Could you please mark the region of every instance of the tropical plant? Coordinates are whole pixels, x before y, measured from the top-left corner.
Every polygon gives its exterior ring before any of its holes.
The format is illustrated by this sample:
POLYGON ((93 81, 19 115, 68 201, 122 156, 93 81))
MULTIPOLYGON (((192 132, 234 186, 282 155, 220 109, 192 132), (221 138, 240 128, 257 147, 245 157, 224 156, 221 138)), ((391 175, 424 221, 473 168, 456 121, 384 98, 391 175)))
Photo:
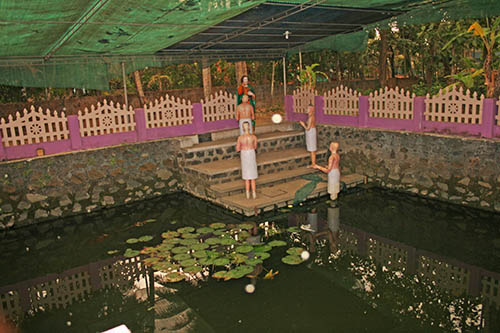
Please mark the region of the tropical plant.
POLYGON ((301 70, 297 78, 301 84, 302 87, 311 89, 315 89, 316 84, 317 80, 317 75, 321 75, 324 76, 328 81, 328 76, 324 73, 320 71, 316 71, 313 69, 317 67, 320 65, 316 63, 309 66, 306 66, 305 69, 301 70))

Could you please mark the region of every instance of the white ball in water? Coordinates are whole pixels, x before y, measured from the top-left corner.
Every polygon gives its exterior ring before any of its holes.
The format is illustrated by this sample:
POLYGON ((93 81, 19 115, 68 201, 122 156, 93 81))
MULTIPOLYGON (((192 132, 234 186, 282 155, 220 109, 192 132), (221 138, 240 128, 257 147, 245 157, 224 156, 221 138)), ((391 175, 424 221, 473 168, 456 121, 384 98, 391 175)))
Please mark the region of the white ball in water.
POLYGON ((252 284, 247 284, 245 287, 245 289, 246 293, 250 294, 254 293, 255 289, 255 286, 252 284))
POLYGON ((310 258, 310 253, 307 251, 303 251, 301 254, 301 256, 302 260, 306 261, 307 260, 310 258))
POLYGON ((278 124, 282 122, 282 116, 279 114, 274 114, 271 119, 272 119, 272 122, 276 124, 278 124))

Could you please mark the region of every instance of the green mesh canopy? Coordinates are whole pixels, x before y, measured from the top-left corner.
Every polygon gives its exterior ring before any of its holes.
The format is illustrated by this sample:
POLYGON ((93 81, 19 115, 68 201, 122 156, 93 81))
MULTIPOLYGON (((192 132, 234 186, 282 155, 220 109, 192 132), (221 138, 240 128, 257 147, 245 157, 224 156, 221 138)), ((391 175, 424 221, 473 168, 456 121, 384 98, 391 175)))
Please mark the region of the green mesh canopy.
MULTIPOLYGON (((263 58, 276 58, 279 50, 281 56, 289 53, 327 49, 342 51, 357 51, 365 48, 367 37, 366 30, 396 20, 398 25, 419 24, 447 19, 474 18, 500 15, 500 0, 327 0, 322 2, 301 0, 275 1, 253 0, 88 0, 0 0, 0 84, 20 86, 64 88, 68 87, 107 90, 110 80, 121 76, 123 62, 127 73, 150 66, 163 66, 170 63, 184 63, 200 60, 205 55, 224 58, 231 54, 233 60, 244 54, 249 45, 260 38, 258 33, 265 28, 251 30, 243 23, 238 23, 238 17, 267 3, 284 8, 282 13, 276 13, 282 23, 274 34, 280 36, 280 43, 285 44, 281 35, 286 26, 285 22, 308 17, 299 5, 315 7, 328 6, 335 8, 357 8, 373 12, 373 16, 366 17, 351 29, 329 34, 311 34, 310 38, 278 49, 272 39, 260 44, 276 50, 270 54, 261 53, 263 58), (210 46, 209 37, 225 48, 222 53, 210 46), (295 6, 296 16, 283 16, 291 5, 295 6), (222 44, 221 39, 233 34, 238 36, 222 44), (210 34, 206 32, 217 26, 220 33, 210 34), (195 53, 186 47, 202 45, 195 53), (251 36, 257 36, 247 40, 241 36, 251 36)), ((258 24, 260 18, 264 22, 268 17, 262 15, 251 24, 258 24)), ((247 51, 250 56, 255 52, 247 51)))

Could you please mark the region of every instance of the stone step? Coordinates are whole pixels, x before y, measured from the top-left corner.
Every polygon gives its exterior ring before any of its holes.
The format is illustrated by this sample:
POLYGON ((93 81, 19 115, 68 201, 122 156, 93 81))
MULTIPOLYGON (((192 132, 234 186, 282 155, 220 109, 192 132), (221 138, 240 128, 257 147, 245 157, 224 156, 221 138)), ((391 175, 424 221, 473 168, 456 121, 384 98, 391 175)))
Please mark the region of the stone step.
MULTIPOLYGON (((184 165, 194 165, 239 157, 239 153, 236 150, 236 145, 237 137, 229 137, 218 140, 200 143, 183 149, 181 155, 184 165)), ((258 136, 258 143, 257 154, 280 150, 305 147, 304 131, 275 131, 262 134, 258 136)))
MULTIPOLYGON (((318 173, 320 171, 306 167, 302 167, 300 168, 284 171, 277 173, 268 174, 261 176, 257 177, 256 183, 257 187, 266 186, 272 185, 289 181, 293 180, 300 177, 309 174, 318 173)), ((210 186, 211 195, 219 197, 227 196, 235 193, 239 193, 244 192, 244 181, 240 179, 235 181, 217 184, 210 186)))
MULTIPOLYGON (((247 199, 244 193, 235 194, 219 198, 213 201, 231 210, 242 214, 246 216, 253 216, 263 212, 293 204, 296 191, 311 181, 298 177, 297 179, 278 184, 257 187, 257 199, 247 199)), ((365 183, 367 177, 357 174, 342 175, 340 180, 345 183, 347 188, 353 187, 365 183)), ((327 175, 322 172, 321 176, 326 182, 319 182, 308 198, 316 198, 327 194, 327 175)))
MULTIPOLYGON (((263 175, 278 172, 294 169, 306 166, 310 164, 310 153, 304 148, 294 148, 286 150, 275 151, 257 154, 257 160, 259 175, 263 175)), ((232 181, 241 177, 241 162, 239 157, 230 159, 188 166, 184 169, 191 174, 197 174, 213 180, 212 184, 232 181), (221 181, 223 179, 226 181, 221 181)), ((317 151, 317 159, 318 163, 323 163, 327 155, 327 149, 322 149, 317 151)))

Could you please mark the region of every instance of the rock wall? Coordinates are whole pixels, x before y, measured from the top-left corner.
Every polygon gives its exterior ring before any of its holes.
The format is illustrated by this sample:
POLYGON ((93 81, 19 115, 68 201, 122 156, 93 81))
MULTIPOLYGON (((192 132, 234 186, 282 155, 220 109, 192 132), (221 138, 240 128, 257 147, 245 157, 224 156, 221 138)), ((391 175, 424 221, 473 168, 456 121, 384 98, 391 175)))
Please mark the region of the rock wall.
POLYGON ((180 144, 176 138, 137 144, 130 144, 113 147, 0 163, 0 228, 19 227, 34 223, 96 210, 101 208, 120 205, 178 191, 180 175, 177 170, 176 155, 180 148, 180 144))
POLYGON ((500 212, 500 142, 496 140, 469 138, 453 136, 370 129, 328 125, 318 125, 319 148, 327 148, 330 141, 339 141, 341 150, 341 168, 344 173, 354 172, 367 175, 369 179, 383 187, 412 193, 425 197, 442 200, 477 208, 500 212))

